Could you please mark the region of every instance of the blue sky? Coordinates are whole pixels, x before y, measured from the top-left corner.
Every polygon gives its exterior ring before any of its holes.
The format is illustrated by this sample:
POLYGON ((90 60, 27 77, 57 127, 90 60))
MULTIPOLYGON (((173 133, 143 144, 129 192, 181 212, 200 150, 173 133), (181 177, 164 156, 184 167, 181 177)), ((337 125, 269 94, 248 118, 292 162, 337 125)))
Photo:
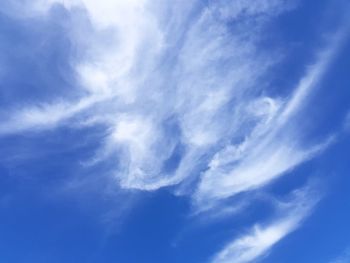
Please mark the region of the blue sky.
POLYGON ((314 1, 280 0, 156 1, 144 0, 3 0, 0 11, 0 262, 9 263, 165 263, 240 263, 255 262, 278 263, 350 263, 350 177, 350 86, 350 4, 344 0, 322 0, 314 1))

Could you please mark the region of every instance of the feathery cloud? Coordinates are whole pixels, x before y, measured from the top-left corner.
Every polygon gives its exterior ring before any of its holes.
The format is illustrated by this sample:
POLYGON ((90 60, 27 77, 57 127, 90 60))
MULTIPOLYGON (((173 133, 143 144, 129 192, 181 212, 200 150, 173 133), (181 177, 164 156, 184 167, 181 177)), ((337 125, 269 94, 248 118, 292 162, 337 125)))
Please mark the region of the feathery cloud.
POLYGON ((318 201, 318 199, 311 195, 306 188, 295 192, 295 198, 288 203, 285 203, 279 208, 283 215, 279 218, 273 220, 273 222, 263 226, 258 225, 254 226, 250 232, 228 243, 212 260, 213 263, 243 263, 252 262, 262 257, 278 242, 286 236, 298 228, 304 219, 308 216, 312 209, 318 201))
POLYGON ((98 1, 84 0, 78 1, 60 0, 44 1, 36 0, 31 5, 33 10, 42 16, 50 14, 50 8, 54 5, 62 5, 73 17, 79 9, 89 19, 72 19, 69 34, 71 43, 84 47, 79 60, 73 62, 83 95, 80 99, 33 105, 12 112, 3 122, 0 134, 18 133, 28 130, 42 130, 64 125, 106 125, 108 135, 104 139, 105 149, 99 152, 95 159, 114 158, 120 163, 115 173, 122 187, 150 190, 179 183, 196 174, 202 173, 194 198, 199 205, 209 199, 214 200, 228 197, 240 192, 259 188, 317 154, 328 143, 323 143, 305 148, 297 132, 292 126, 304 101, 321 78, 336 51, 335 46, 325 51, 309 70, 296 88, 290 99, 256 95, 266 88, 259 86, 259 80, 269 72, 270 66, 278 62, 278 56, 271 56, 271 50, 259 47, 258 42, 264 33, 264 24, 276 15, 293 7, 293 2, 279 1, 258 1, 252 6, 243 1, 216 1, 203 5, 195 1, 170 5, 163 3, 158 5, 148 1, 98 1), (232 20, 240 26, 229 27, 232 20), (170 170, 168 163, 174 163, 170 170))
MULTIPOLYGON (((278 15, 295 7, 296 1, 273 0, 241 1, 198 1, 102 0, 24 0, 20 5, 15 1, 4 7, 6 13, 16 19, 29 19, 50 17, 56 7, 63 8, 69 18, 65 33, 70 42, 77 50, 78 55, 70 61, 79 84, 74 87, 79 95, 71 99, 52 96, 49 101, 18 106, 0 115, 1 122, 0 135, 19 134, 31 131, 43 132, 64 125, 70 127, 102 126, 106 131, 101 139, 103 147, 96 152, 91 164, 108 159, 114 161, 113 174, 121 188, 153 191, 166 186, 178 186, 178 193, 188 185, 194 186, 186 192, 198 211, 209 209, 240 193, 260 189, 323 151, 332 142, 332 138, 327 138, 315 144, 305 144, 304 131, 297 125, 307 108, 308 101, 327 71, 340 46, 342 35, 336 37, 308 68, 289 96, 272 95, 267 84, 271 67, 281 63, 282 53, 260 44, 266 33, 266 25, 278 15), (23 10, 20 16, 16 10, 23 10)), ((237 263, 250 262, 262 256, 287 235, 299 227, 318 200, 304 191, 299 191, 291 202, 281 206, 281 216, 266 225, 257 225, 246 235, 232 241, 212 260, 216 263, 237 263)))

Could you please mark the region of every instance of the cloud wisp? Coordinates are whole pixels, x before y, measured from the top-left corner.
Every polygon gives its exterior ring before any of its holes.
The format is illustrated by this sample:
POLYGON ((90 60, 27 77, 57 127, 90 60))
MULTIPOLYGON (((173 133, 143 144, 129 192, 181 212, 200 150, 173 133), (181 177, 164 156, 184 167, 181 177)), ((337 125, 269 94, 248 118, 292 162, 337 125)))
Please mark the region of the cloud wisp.
POLYGON ((350 248, 347 248, 343 253, 336 258, 330 261, 329 263, 346 263, 350 262, 350 248))
POLYGON ((201 202, 206 199, 213 200, 229 197, 241 192, 257 189, 294 168, 298 165, 310 159, 327 147, 332 141, 332 137, 317 145, 306 147, 301 138, 302 134, 296 124, 300 119, 298 115, 302 110, 308 97, 320 81, 338 48, 337 44, 322 53, 319 57, 319 61, 314 64, 300 81, 291 97, 283 102, 270 98, 263 98, 253 104, 252 111, 258 115, 262 115, 260 121, 251 132, 247 134, 244 140, 240 143, 226 145, 223 149, 217 152, 209 163, 209 169, 203 173, 196 195, 197 200, 201 202))
POLYGON ((295 192, 294 196, 290 202, 281 204, 279 208, 282 215, 266 225, 256 225, 246 234, 230 242, 213 258, 211 262, 216 263, 242 263, 253 262, 264 256, 274 245, 286 236, 298 228, 303 221, 310 213, 315 205, 319 201, 316 197, 311 195, 308 189, 303 189, 295 192))

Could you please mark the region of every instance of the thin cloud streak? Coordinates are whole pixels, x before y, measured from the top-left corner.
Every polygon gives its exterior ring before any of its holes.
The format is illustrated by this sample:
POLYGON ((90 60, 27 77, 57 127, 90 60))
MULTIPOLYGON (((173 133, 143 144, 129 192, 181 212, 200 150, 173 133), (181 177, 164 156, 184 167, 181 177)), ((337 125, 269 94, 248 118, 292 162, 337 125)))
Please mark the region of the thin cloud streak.
POLYGON ((310 194, 306 188, 298 191, 296 191, 294 199, 287 203, 281 204, 281 208, 283 214, 280 218, 274 219, 273 222, 263 226, 257 225, 252 228, 249 233, 238 238, 230 242, 212 259, 211 263, 245 263, 252 262, 262 257, 278 242, 289 234, 297 229, 310 213, 319 200, 310 194))

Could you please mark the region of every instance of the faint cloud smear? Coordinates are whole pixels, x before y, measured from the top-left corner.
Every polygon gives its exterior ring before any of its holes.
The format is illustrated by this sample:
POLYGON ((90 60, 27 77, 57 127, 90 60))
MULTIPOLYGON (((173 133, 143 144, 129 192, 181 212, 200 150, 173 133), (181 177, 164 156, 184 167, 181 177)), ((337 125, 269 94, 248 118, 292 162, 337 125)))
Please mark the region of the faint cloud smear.
POLYGON ((298 228, 302 222, 310 213, 312 209, 318 201, 307 189, 302 189, 294 193, 294 198, 288 203, 283 203, 280 208, 282 215, 280 218, 275 219, 270 223, 266 225, 257 225, 252 228, 250 232, 228 243, 212 260, 213 263, 245 263, 252 262, 262 257, 278 242, 286 236, 298 228))
POLYGON ((346 132, 350 132, 350 110, 345 117, 344 123, 343 125, 344 129, 346 132))
POLYGON ((350 261, 350 248, 347 249, 339 256, 335 259, 329 262, 330 263, 349 263, 350 261))

